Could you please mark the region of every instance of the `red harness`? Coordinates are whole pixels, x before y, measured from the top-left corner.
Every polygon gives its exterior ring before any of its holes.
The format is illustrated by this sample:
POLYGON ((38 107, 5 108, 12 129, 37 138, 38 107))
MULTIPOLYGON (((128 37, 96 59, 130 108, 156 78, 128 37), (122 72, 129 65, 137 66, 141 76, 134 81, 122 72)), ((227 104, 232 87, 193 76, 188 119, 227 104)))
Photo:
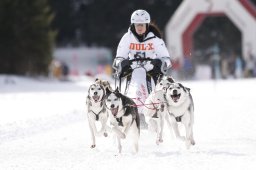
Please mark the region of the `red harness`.
POLYGON ((129 106, 135 107, 139 107, 143 106, 147 108, 147 109, 156 110, 157 110, 155 106, 156 104, 160 104, 165 103, 167 102, 163 102, 155 103, 145 104, 144 102, 139 99, 141 98, 132 98, 133 100, 137 100, 142 104, 137 104, 131 105, 129 106), (153 106, 153 108, 147 107, 150 106, 148 105, 153 106))

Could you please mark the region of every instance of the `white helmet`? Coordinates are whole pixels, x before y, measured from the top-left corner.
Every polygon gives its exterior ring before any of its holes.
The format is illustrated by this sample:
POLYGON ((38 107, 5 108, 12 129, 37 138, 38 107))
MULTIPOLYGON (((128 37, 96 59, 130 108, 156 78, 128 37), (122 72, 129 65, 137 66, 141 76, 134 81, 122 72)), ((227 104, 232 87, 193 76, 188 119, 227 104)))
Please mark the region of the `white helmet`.
POLYGON ((139 9, 139 10, 134 11, 131 16, 131 24, 136 23, 150 23, 150 16, 148 12, 144 10, 139 9))

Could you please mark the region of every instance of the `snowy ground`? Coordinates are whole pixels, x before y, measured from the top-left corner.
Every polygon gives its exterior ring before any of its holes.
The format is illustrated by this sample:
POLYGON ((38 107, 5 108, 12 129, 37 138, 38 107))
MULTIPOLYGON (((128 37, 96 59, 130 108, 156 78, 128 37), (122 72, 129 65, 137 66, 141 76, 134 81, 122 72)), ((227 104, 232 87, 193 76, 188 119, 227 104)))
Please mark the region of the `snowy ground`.
POLYGON ((256 88, 256 79, 241 80, 184 82, 182 83, 191 88, 195 106, 195 118, 194 133, 196 145, 187 151, 183 143, 176 141, 169 129, 164 130, 164 142, 159 147, 155 143, 155 136, 145 130, 141 132, 139 152, 136 156, 131 153, 129 143, 123 143, 123 154, 116 156, 117 148, 111 136, 107 138, 97 138, 97 149, 89 149, 91 144, 86 114, 84 110, 88 87, 94 80, 89 78, 74 82, 60 82, 38 79, 32 79, 13 76, 6 81, 6 76, 0 74, 0 169, 7 170, 83 170, 100 169, 123 170, 148 170, 163 169, 202 170, 209 169, 220 170, 224 169, 239 170, 254 170, 256 166, 256 88))

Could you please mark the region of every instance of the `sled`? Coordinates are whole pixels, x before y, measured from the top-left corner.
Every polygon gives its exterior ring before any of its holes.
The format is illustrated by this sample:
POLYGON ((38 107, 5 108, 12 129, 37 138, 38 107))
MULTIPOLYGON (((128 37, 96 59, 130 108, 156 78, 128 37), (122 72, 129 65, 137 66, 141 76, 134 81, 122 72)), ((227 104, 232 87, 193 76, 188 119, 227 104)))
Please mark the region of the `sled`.
POLYGON ((118 77, 121 75, 115 74, 115 85, 116 89, 118 87, 121 93, 125 95, 134 100, 134 101, 138 107, 139 114, 140 112, 141 114, 141 109, 144 104, 144 103, 151 91, 155 88, 155 84, 152 77, 148 75, 146 70, 144 66, 153 59, 144 58, 146 59, 136 59, 130 60, 131 63, 136 61, 136 67, 132 69, 131 73, 127 75, 124 77, 118 77))

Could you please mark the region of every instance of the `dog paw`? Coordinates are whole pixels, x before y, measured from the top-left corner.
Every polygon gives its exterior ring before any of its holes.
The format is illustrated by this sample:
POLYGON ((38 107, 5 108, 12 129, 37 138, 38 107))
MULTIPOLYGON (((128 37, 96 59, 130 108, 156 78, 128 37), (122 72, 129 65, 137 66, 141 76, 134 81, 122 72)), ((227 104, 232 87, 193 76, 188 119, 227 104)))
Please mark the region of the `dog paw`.
POLYGON ((95 143, 94 145, 91 145, 90 148, 92 149, 96 147, 95 143))
POLYGON ((164 141, 161 139, 157 139, 156 142, 157 146, 158 145, 164 141))
POLYGON ((195 145, 195 141, 193 140, 190 141, 192 145, 195 145))
POLYGON ((108 137, 108 134, 106 132, 102 135, 104 135, 104 137, 108 137))

